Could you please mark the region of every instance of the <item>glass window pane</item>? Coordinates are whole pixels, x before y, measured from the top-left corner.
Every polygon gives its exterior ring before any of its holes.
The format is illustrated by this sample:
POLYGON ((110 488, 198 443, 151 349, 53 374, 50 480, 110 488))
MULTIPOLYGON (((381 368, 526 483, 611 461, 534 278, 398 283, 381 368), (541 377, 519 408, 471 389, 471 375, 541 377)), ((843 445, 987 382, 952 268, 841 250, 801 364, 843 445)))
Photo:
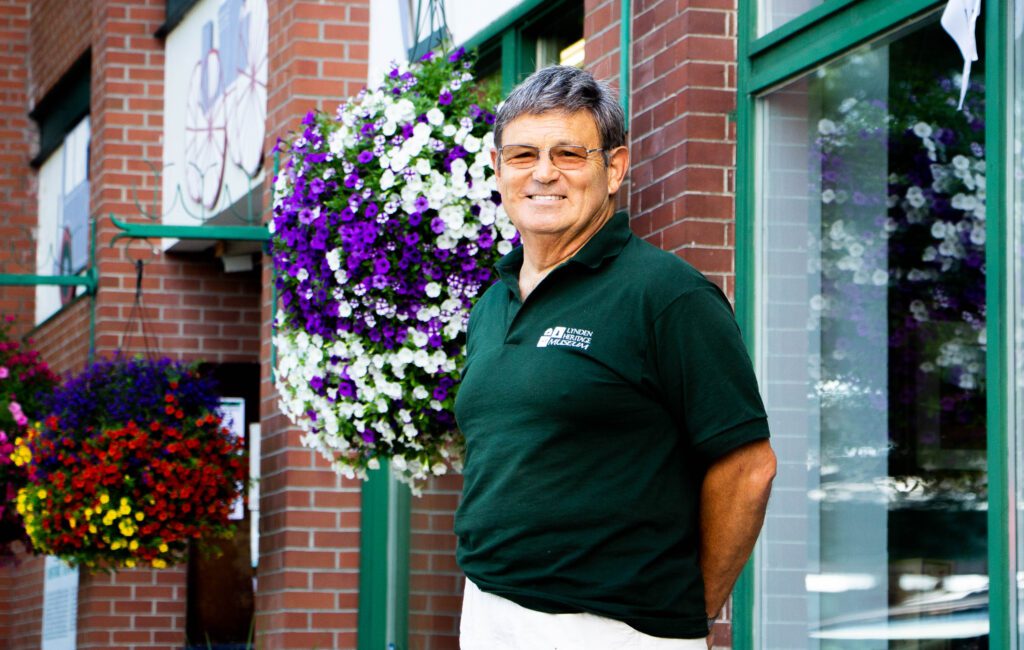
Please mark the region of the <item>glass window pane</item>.
POLYGON ((762 0, 759 9, 760 23, 758 32, 761 36, 775 29, 817 6, 823 4, 824 0, 762 0))
POLYGON ((983 63, 976 63, 964 111, 956 110, 962 65, 957 48, 934 20, 837 60, 760 100, 759 203, 759 363, 780 466, 759 553, 757 614, 759 647, 775 649, 963 649, 988 647, 985 349, 985 184, 983 63))

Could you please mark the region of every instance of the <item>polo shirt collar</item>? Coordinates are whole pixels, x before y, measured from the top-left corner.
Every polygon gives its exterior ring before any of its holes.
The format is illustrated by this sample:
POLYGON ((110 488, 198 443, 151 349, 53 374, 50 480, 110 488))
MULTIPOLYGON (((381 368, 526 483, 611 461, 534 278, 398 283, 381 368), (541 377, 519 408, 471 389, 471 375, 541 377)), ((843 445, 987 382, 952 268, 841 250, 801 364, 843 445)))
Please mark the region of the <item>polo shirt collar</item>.
MULTIPOLYGON (((604 226, 572 257, 565 264, 580 264, 595 269, 601 266, 605 260, 615 257, 620 253, 632 235, 629 225, 629 216, 624 210, 614 214, 604 226)), ((503 282, 518 296, 518 278, 524 256, 522 246, 518 246, 496 263, 495 268, 503 282)))

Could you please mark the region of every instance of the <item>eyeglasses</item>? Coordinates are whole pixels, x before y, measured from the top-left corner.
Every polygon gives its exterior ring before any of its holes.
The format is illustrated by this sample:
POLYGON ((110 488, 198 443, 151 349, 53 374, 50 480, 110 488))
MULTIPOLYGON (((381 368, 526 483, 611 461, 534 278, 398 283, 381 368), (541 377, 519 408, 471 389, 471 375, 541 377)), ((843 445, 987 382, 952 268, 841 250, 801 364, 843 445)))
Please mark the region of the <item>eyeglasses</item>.
MULTIPOLYGON (((588 149, 581 145, 557 145, 546 149, 552 164, 560 170, 574 170, 583 168, 590 154, 605 151, 601 148, 588 149)), ((534 167, 539 161, 541 152, 546 150, 530 145, 509 144, 502 146, 499 150, 501 163, 514 168, 525 169, 534 167)))

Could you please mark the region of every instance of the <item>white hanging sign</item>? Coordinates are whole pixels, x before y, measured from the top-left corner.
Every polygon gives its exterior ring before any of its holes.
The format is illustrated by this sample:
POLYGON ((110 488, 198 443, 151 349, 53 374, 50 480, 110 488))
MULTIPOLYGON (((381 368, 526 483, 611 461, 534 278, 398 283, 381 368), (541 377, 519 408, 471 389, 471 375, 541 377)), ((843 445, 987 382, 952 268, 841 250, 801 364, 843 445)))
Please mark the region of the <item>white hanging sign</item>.
POLYGON ((53 556, 45 557, 44 575, 42 635, 41 650, 75 650, 77 629, 77 603, 79 579, 79 571, 53 556))
POLYGON ((969 82, 972 63, 978 59, 975 31, 977 19, 981 10, 981 0, 949 0, 941 18, 941 24, 943 28, 955 41, 963 57, 964 61, 958 110, 962 109, 969 82))

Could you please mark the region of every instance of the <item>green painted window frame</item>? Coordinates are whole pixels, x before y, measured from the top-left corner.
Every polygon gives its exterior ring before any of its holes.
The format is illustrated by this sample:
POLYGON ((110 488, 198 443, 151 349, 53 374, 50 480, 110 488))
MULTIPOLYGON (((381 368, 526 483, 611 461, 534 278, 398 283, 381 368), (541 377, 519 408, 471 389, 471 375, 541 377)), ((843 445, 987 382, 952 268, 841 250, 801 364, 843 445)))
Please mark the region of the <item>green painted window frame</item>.
POLYGON ((523 0, 462 44, 467 49, 477 49, 482 74, 500 68, 502 81, 502 95, 507 96, 516 85, 536 69, 536 38, 529 35, 530 28, 540 23, 550 16, 562 13, 561 8, 575 0, 558 0, 554 3, 541 0, 523 0))
MULTIPOLYGON (((756 122, 757 97, 857 47, 903 27, 944 6, 945 0, 829 0, 765 35, 757 37, 757 0, 739 0, 737 119, 736 222, 736 314, 752 357, 756 358, 756 224, 755 207, 757 148, 760 136, 756 122)), ((984 0, 983 13, 987 16, 985 38, 987 191, 988 202, 986 266, 990 271, 987 277, 987 350, 986 365, 988 430, 987 434, 989 490, 988 540, 990 648, 1017 649, 1016 611, 1010 568, 1014 566, 1009 513, 1012 502, 1010 468, 1007 451, 1012 449, 1009 396, 1011 372, 1009 367, 1011 334, 1007 289, 1009 282, 1008 250, 1009 212, 1007 185, 1009 121, 1008 83, 1010 66, 1009 2, 984 0)), ((752 650, 756 647, 755 554, 742 573, 733 595, 733 649, 752 650)))

